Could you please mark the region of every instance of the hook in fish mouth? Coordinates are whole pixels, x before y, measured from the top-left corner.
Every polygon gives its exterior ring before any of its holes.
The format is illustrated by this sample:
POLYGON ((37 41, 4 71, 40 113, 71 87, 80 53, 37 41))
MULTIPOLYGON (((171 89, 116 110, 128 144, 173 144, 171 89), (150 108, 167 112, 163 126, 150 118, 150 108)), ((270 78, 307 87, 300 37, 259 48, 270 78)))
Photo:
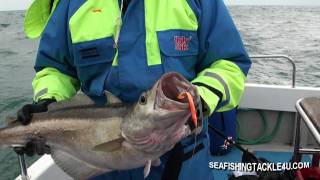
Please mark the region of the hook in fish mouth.
POLYGON ((191 96, 194 97, 196 96, 196 87, 193 85, 186 79, 181 75, 175 72, 171 72, 164 75, 159 79, 157 87, 156 103, 156 107, 162 109, 173 110, 184 109, 188 108, 188 100, 184 98, 182 99, 178 98, 181 93, 186 92, 190 93, 191 96))

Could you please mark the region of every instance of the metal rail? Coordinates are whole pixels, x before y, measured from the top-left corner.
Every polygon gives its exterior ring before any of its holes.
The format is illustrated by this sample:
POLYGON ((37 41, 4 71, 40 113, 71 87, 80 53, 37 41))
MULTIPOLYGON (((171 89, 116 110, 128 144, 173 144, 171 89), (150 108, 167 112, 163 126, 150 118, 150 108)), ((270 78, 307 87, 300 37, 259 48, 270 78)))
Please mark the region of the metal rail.
POLYGON ((313 149, 301 148, 299 151, 299 153, 304 154, 311 154, 320 153, 320 149, 313 149))
POLYGON ((305 111, 301 106, 300 102, 304 99, 302 98, 297 101, 295 106, 297 110, 295 133, 294 153, 293 158, 295 162, 300 162, 301 160, 301 154, 315 154, 320 153, 320 149, 310 148, 301 148, 300 146, 301 126, 301 121, 303 120, 306 125, 318 144, 320 144, 320 134, 308 116, 305 111))
POLYGON ((283 55, 279 54, 280 55, 251 55, 250 58, 254 59, 258 58, 267 59, 273 59, 277 58, 278 59, 280 58, 288 60, 290 62, 292 66, 292 88, 295 88, 296 78, 296 66, 294 61, 291 57, 287 55, 283 55))
POLYGON ((18 154, 19 163, 21 174, 21 180, 29 180, 29 179, 28 175, 27 170, 25 159, 23 154, 18 154))
POLYGON ((303 99, 303 98, 299 100, 298 100, 296 104, 296 108, 300 116, 300 118, 302 118, 310 131, 313 136, 319 145, 320 143, 320 135, 318 131, 308 116, 305 111, 301 106, 300 104, 303 99))

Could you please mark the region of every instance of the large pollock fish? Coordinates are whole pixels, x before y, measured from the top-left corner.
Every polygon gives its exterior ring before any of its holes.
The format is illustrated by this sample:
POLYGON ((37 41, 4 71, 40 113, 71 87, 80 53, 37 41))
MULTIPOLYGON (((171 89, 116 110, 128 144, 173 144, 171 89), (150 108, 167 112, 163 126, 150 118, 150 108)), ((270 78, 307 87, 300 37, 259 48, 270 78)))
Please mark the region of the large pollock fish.
POLYGON ((192 132, 186 124, 191 115, 188 100, 177 98, 180 93, 187 92, 192 95, 194 101, 200 101, 195 87, 183 77, 177 73, 167 73, 158 80, 152 89, 142 94, 138 102, 134 104, 124 104, 109 93, 106 93, 109 103, 102 107, 97 107, 87 96, 80 94, 69 100, 59 102, 50 104, 47 112, 34 114, 31 123, 25 127, 12 119, 7 127, 0 129, 0 147, 17 146, 24 146, 29 140, 45 139, 46 144, 50 147, 52 158, 59 167, 68 174, 75 179, 86 179, 90 177, 115 170, 122 170, 136 168, 145 166, 145 177, 149 173, 151 165, 159 165, 160 162, 159 157, 174 147, 175 144, 192 132))

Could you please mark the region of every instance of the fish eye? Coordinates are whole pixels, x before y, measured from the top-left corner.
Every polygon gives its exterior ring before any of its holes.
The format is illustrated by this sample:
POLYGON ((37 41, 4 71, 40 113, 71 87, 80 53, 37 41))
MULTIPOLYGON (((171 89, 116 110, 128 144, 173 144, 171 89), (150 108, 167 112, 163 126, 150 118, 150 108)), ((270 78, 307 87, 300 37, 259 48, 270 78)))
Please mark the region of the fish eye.
POLYGON ((147 104, 147 96, 145 92, 143 93, 142 93, 139 99, 139 104, 143 105, 147 104))

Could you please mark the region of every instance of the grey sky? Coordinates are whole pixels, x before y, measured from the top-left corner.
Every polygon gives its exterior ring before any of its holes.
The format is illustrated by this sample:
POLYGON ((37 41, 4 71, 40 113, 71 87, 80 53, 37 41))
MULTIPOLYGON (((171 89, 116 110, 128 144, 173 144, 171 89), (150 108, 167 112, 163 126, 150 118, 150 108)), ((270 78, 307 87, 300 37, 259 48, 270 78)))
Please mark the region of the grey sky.
POLYGON ((233 5, 303 5, 314 6, 318 6, 320 5, 320 1, 318 0, 224 0, 226 4, 233 5))
POLYGON ((30 5, 33 0, 0 0, 0 11, 9 10, 18 10, 25 9, 30 5))
MULTIPOLYGON (((315 5, 320 6, 320 1, 318 0, 224 0, 227 5, 306 5, 310 6, 315 5)), ((26 9, 26 7, 33 1, 31 0, 0 0, 0 11, 7 10, 15 10, 26 9)))

